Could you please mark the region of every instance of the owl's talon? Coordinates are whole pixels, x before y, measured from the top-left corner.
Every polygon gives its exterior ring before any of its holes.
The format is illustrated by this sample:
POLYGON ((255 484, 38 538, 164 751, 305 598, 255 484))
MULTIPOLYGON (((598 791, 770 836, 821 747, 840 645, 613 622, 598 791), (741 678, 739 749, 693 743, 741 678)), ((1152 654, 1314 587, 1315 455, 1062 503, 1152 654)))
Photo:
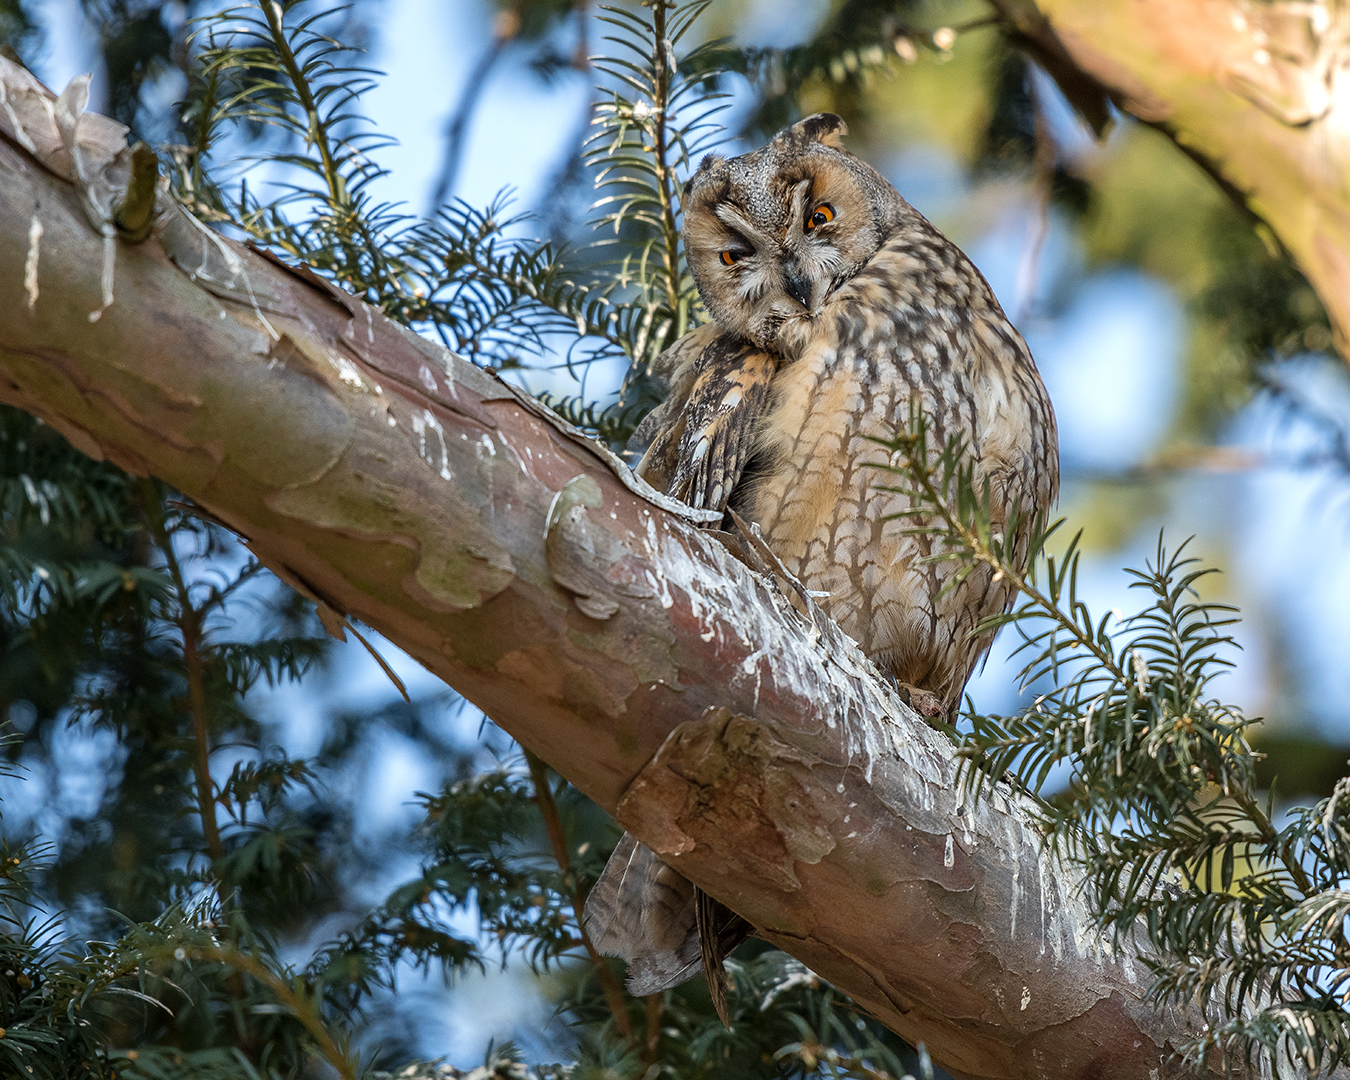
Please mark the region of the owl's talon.
POLYGON ((895 686, 898 694, 912 709, 925 719, 944 716, 947 711, 945 702, 935 693, 915 687, 910 684, 895 680, 895 686))

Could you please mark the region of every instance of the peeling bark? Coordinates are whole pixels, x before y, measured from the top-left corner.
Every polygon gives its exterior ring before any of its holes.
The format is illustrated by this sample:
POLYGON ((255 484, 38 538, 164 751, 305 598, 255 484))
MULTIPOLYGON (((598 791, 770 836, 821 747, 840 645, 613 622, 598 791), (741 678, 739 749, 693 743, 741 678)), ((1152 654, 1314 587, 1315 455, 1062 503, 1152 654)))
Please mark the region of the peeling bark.
MULTIPOLYGON (((0 399, 36 413, 88 454, 167 480, 241 535, 262 561, 317 602, 331 625, 336 611, 372 625, 453 686, 697 883, 860 1003, 959 1077, 1145 1078, 1177 1075, 1169 1050, 1187 1032, 1185 1017, 1157 1014, 1141 1000, 1147 976, 1137 954, 1113 952, 1095 939, 1073 875, 1043 853, 1026 805, 1005 791, 969 805, 956 789, 953 747, 905 707, 837 626, 798 613, 771 579, 752 573, 696 522, 699 516, 648 490, 607 453, 495 378, 396 325, 318 278, 213 236, 176 207, 165 205, 149 242, 115 246, 112 304, 104 305, 106 233, 92 227, 77 168, 31 134, 24 150, 11 125, 24 88, 8 84, 0 138, 0 293, 13 307, 0 324, 0 399)), ((97 174, 114 197, 129 167, 111 136, 97 174)))
POLYGON ((1163 130, 1227 190, 1269 226, 1311 282, 1328 311, 1340 354, 1350 362, 1350 79, 1350 6, 1327 0, 991 0, 1011 34, 1038 59, 1095 127, 1105 96, 1141 120, 1163 130))

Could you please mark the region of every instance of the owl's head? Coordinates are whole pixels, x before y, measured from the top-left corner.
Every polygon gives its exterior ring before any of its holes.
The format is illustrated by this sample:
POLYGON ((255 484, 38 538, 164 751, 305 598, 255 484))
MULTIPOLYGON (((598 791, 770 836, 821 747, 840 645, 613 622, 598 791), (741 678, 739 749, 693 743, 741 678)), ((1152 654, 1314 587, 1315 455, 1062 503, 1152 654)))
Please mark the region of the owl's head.
POLYGON ((685 186, 683 202, 685 255, 703 302, 719 326, 773 352, 790 352, 791 328, 808 321, 833 292, 859 272, 912 211, 895 190, 876 170, 844 150, 841 139, 848 128, 835 114, 815 114, 780 132, 765 147, 731 160, 710 154, 685 186))

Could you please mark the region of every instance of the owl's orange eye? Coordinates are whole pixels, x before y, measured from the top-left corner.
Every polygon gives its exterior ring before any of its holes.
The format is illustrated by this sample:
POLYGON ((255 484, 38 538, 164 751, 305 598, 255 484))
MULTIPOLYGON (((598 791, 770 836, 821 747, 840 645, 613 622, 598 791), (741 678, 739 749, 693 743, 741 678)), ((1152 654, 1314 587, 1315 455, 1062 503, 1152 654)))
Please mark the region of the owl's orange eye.
POLYGON ((721 262, 725 265, 730 266, 737 262, 742 257, 740 253, 729 249, 721 251, 720 256, 721 262))
POLYGON ((815 228, 831 222, 835 217, 835 210, 827 203, 822 203, 817 205, 807 221, 805 227, 806 231, 810 231, 815 228))

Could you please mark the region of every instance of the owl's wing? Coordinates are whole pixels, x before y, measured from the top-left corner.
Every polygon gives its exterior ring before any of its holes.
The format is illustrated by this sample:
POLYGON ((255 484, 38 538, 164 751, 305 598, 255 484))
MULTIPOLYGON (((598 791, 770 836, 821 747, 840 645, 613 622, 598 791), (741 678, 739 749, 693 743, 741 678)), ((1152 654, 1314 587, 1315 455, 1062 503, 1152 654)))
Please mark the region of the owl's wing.
POLYGON ((603 954, 617 956, 629 962, 628 988, 636 996, 651 994, 682 983, 697 973, 702 961, 696 925, 695 887, 626 832, 587 898, 582 919, 595 948, 603 954))
MULTIPOLYGON (((747 343, 720 333, 712 323, 685 336, 658 359, 653 371, 671 386, 666 400, 642 421, 629 444, 630 451, 645 451, 636 471, 653 486, 697 508, 723 509, 750 456, 755 423, 766 399, 777 364, 768 354, 747 343)), ((627 985, 635 996, 656 993, 685 982, 704 969, 718 1014, 728 1024, 723 959, 754 931, 750 924, 697 888, 626 832, 585 902, 583 921, 597 951, 625 959, 629 965, 627 985)))
POLYGON ((767 398, 778 363, 771 355, 747 343, 720 339, 707 348, 698 360, 700 371, 692 387, 674 473, 669 493, 696 508, 723 509, 741 476, 753 445, 755 424, 767 398))
POLYGON ((723 959, 754 932, 748 922, 697 888, 631 835, 625 833, 584 903, 583 922, 594 946, 601 954, 617 956, 628 962, 627 986, 634 996, 654 994, 679 985, 704 970, 718 1016, 729 1026, 723 959))
POLYGON ((767 398, 778 363, 771 355, 749 343, 727 335, 719 335, 676 374, 671 393, 649 430, 652 441, 637 470, 654 486, 696 508, 723 509, 742 474, 753 445, 755 424, 767 398))
POLYGON ((716 325, 709 323, 690 331, 657 357, 652 365, 651 376, 667 390, 664 400, 639 423, 627 446, 630 455, 641 460, 635 471, 660 491, 666 492, 674 468, 675 456, 683 429, 683 414, 698 372, 697 362, 702 352, 721 335, 716 325))
MULTIPOLYGON (((1009 556, 1017 566, 1026 566, 1031 536, 1037 518, 1047 514, 1058 496, 1059 472, 1057 428, 1053 408, 1024 340, 998 310, 998 318, 988 317, 975 327, 970 339, 973 364, 986 373, 986 386, 997 387, 1012 384, 1022 408, 1008 408, 1009 392, 987 389, 976 398, 979 403, 976 419, 980 453, 975 480, 989 482, 991 521, 997 531, 1007 533, 1012 526, 1009 556)), ((1004 610, 1015 594, 1007 592, 1004 610)))

